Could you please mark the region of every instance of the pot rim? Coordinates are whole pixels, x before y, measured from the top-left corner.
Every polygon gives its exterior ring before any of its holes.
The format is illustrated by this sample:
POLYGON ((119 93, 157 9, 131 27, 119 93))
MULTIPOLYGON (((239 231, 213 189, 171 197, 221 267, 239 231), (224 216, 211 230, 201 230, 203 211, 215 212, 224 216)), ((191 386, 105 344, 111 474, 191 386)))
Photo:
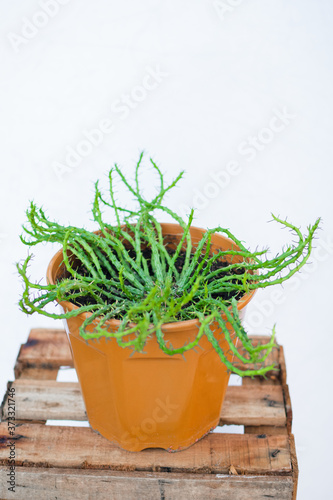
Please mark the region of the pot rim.
MULTIPOLYGON (((164 332, 172 332, 172 331, 180 328, 185 329, 189 329, 200 324, 199 318, 194 319, 164 323, 162 327, 164 332)), ((61 247, 52 258, 47 268, 46 277, 48 283, 54 285, 53 272, 55 266, 61 255, 63 255, 63 250, 61 247)), ((237 301, 237 309, 239 311, 246 307, 247 305, 253 297, 257 290, 252 290, 242 296, 240 300, 237 301)), ((79 308, 78 306, 68 301, 57 301, 61 306, 68 311, 71 311, 79 308)), ((121 321, 116 319, 112 319, 104 323, 113 329, 119 327, 121 321)), ((239 248, 234 241, 218 233, 212 233, 227 242, 239 248)), ((175 223, 160 223, 161 227, 164 228, 170 227, 182 229, 180 225, 175 223)), ((192 229, 205 233, 205 229, 194 226, 191 226, 192 229)), ((80 313, 77 317, 83 315, 87 317, 91 315, 90 311, 85 313, 80 313)), ((93 232, 97 233, 102 232, 99 230, 93 232)), ((224 314, 221 316, 225 318, 224 314)), ((165 233, 167 236, 168 232, 165 233)))

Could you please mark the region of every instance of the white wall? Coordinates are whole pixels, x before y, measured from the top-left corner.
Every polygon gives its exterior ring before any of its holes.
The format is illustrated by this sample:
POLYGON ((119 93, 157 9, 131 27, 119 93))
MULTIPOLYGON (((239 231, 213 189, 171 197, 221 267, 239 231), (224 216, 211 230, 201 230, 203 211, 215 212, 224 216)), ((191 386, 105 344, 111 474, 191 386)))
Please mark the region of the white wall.
MULTIPOLYGON (((311 267, 281 289, 278 301, 271 295, 272 289, 258 294, 248 313, 249 332, 268 332, 276 321, 279 342, 284 344, 294 413, 294 425, 300 469, 299 499, 328 498, 332 407, 330 393, 332 342, 329 308, 329 278, 332 274, 333 233, 331 192, 332 184, 332 25, 333 4, 328 0, 316 1, 204 0, 143 0, 139 1, 31 0, 12 2, 1 0, 0 32, 1 70, 0 104, 1 164, 1 300, 2 314, 0 388, 2 394, 7 380, 13 378, 12 368, 20 345, 32 327, 53 327, 57 323, 44 317, 26 317, 17 307, 21 286, 14 264, 28 254, 18 238, 29 200, 33 199, 47 210, 51 217, 62 222, 92 227, 89 217, 93 181, 103 177, 113 163, 118 162, 130 176, 140 150, 145 149, 171 178, 184 168, 187 172, 185 180, 168 198, 172 208, 197 205, 196 225, 207 227, 218 225, 229 227, 252 248, 270 246, 274 252, 291 236, 269 220, 271 212, 289 219, 304 228, 321 215, 323 221, 311 267), (65 167, 67 147, 78 148, 86 133, 102 124, 112 128, 101 136, 101 144, 92 147, 87 156, 65 167), (231 162, 236 162, 237 170, 222 187, 215 179, 231 162), (252 137, 259 137, 258 150, 245 144, 252 137), (320 471, 320 481, 315 480, 314 468, 320 471), (282 112, 284 119, 273 120, 282 112)), ((46 266, 55 248, 47 247, 35 248, 31 276, 37 279, 45 275, 46 266)))

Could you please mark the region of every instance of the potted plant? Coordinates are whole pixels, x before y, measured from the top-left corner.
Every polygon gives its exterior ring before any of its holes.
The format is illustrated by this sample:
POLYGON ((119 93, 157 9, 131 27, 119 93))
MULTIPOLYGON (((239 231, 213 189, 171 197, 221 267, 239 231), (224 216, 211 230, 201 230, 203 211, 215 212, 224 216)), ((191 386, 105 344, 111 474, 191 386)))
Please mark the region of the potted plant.
POLYGON ((223 400, 231 371, 242 376, 264 375, 275 366, 264 364, 274 345, 274 329, 269 343, 253 345, 241 324, 245 308, 257 289, 285 282, 308 261, 319 218, 304 236, 297 227, 274 216, 274 220, 291 230, 297 236, 297 242, 284 248, 277 256, 269 258, 266 250, 250 252, 228 229, 220 227, 205 230, 192 226, 193 209, 186 222, 163 203, 164 196, 182 179, 183 171, 168 186, 158 166, 150 160, 159 180, 158 192, 148 200, 143 196, 139 179, 142 153, 135 170, 135 179, 132 185, 117 165, 109 171, 109 199, 105 198, 96 181, 92 213, 97 226, 94 232, 71 226, 63 226, 49 219, 33 201, 27 211, 28 225, 23 226, 22 242, 30 246, 45 242, 56 242, 63 245, 50 262, 47 272, 47 284, 33 283, 27 275, 31 254, 17 267, 25 285, 20 307, 27 314, 38 313, 54 318, 64 318, 74 361, 91 427, 126 450, 136 451, 151 447, 159 447, 174 451, 188 447, 218 425, 223 400), (137 204, 137 208, 127 208, 116 203, 114 187, 115 174, 119 177, 137 204), (47 311, 47 305, 54 301, 61 305, 63 313, 55 314, 47 311), (103 210, 112 210, 115 223, 106 222, 103 210), (173 219, 173 223, 159 223, 156 212, 173 219))

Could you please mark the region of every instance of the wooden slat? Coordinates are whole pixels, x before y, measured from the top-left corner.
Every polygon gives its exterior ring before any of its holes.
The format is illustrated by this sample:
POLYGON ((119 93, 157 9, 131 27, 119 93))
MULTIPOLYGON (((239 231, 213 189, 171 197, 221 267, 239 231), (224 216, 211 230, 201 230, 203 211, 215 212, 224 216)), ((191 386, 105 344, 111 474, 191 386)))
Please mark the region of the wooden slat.
MULTIPOLYGON (((87 417, 79 385, 78 383, 59 382, 46 380, 42 380, 38 381, 34 380, 18 379, 11 383, 11 387, 15 388, 16 415, 16 420, 75 420, 82 421, 87 420, 87 417)), ((3 420, 7 420, 8 412, 7 405, 3 403, 3 420)))
POLYGON ((269 372, 267 377, 262 376, 248 377, 243 377, 242 380, 242 385, 245 386, 271 386, 273 385, 280 386, 281 384, 277 375, 275 375, 275 372, 269 372))
MULTIPOLYGON (((16 418, 20 420, 87 420, 84 404, 78 383, 73 383, 49 381, 37 381, 20 379, 13 382, 11 386, 15 389, 16 407, 16 418)), ((220 425, 263 425, 282 426, 286 425, 286 416, 284 406, 282 388, 277 386, 255 386, 250 389, 243 386, 229 386, 227 391, 221 414, 220 425)), ((4 403, 3 418, 7 419, 7 405, 4 403)))
POLYGON ((287 426, 271 426, 261 425, 259 426, 244 426, 244 433, 246 434, 265 435, 288 435, 288 433, 287 426))
POLYGON ((35 368, 25 367, 16 362, 15 369, 15 374, 17 379, 41 380, 56 380, 58 375, 59 367, 51 368, 50 367, 46 368, 35 368))
MULTIPOLYGON (((78 497, 83 500, 89 500, 93 498, 122 500, 120 499, 133 500, 141 499, 150 500, 162 499, 175 500, 201 500, 205 498, 224 500, 254 500, 265 500, 269 498, 277 498, 281 500, 291 500, 290 492, 293 486, 289 477, 278 478, 261 476, 252 477, 236 476, 188 475, 185 479, 182 475, 169 473, 132 473, 100 471, 77 471, 70 469, 64 470, 66 481, 59 470, 51 470, 19 468, 20 484, 15 497, 19 500, 29 498, 37 500, 44 500, 53 494, 52 498, 60 498, 64 500, 71 500, 78 497), (112 497, 109 495, 112 490, 112 497)), ((10 498, 5 495, 0 498, 10 498)))
MULTIPOLYGON (((290 457, 289 441, 287 436, 269 436, 262 438, 253 435, 225 434, 212 433, 189 448, 177 453, 169 453, 164 450, 156 449, 149 449, 136 453, 124 451, 89 428, 75 427, 45 426, 37 424, 25 424, 17 427, 17 433, 15 437, 16 457, 16 465, 73 468, 109 468, 114 470, 176 472, 228 474, 231 466, 240 474, 257 474, 292 475, 292 468, 290 457)), ((7 445, 13 438, 8 435, 7 423, 0 423, 0 464, 6 464, 8 459, 8 449, 7 445)))
POLYGON ((73 367, 73 362, 69 344, 64 330, 54 329, 44 329, 32 329, 26 343, 22 345, 19 353, 15 367, 15 374, 16 378, 20 377, 23 370, 27 368, 34 369, 52 370, 53 371, 61 366, 68 366, 73 367))
POLYGON ((126 472, 108 471, 98 470, 50 469, 23 467, 17 467, 16 471, 18 480, 15 495, 6 489, 6 469, 0 469, 0 499, 8 499, 25 500, 29 499, 40 500, 51 499, 72 500, 78 498, 85 500, 97 499, 102 500, 155 500, 159 499, 178 500, 201 500, 205 499, 234 500, 266 500, 271 497, 280 500, 291 500, 293 484, 290 476, 277 477, 267 476, 236 476, 209 474, 189 474, 185 475, 176 473, 126 472))
MULTIPOLYGON (((9 392, 13 385, 15 386, 16 382, 17 381, 13 382, 8 382, 7 385, 7 389, 0 407, 0 421, 2 421, 7 420, 8 416, 8 398, 9 392)), ((20 423, 27 423, 24 420, 16 418, 16 407, 15 410, 15 424, 20 423)), ((46 420, 43 420, 39 418, 35 419, 34 418, 34 423, 46 424, 46 420)))
POLYGON ((286 417, 284 407, 283 394, 280 386, 254 386, 250 388, 245 386, 232 386, 227 389, 226 396, 222 407, 221 420, 221 424, 254 425, 263 425, 284 426, 286 422, 286 417))
POLYGON ((284 405, 286 414, 287 426, 288 432, 291 433, 292 431, 292 409, 291 402, 288 385, 282 385, 282 390, 284 398, 284 405))

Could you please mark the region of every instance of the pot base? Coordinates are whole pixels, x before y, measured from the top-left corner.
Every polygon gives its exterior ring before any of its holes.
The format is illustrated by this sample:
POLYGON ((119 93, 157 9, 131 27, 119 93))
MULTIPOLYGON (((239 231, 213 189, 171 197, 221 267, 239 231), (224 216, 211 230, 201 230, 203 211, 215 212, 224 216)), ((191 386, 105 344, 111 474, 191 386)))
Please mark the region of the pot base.
POLYGON ((134 449, 129 449, 128 442, 123 443, 112 436, 104 429, 98 424, 95 425, 91 422, 89 422, 92 430, 109 441, 116 446, 126 451, 137 452, 142 451, 146 449, 163 449, 170 453, 174 453, 185 450, 189 448, 194 444, 202 439, 212 432, 219 425, 219 420, 213 424, 209 427, 207 431, 202 430, 197 432, 196 434, 192 434, 190 439, 182 443, 178 443, 176 448, 167 441, 165 443, 161 442, 157 446, 155 440, 151 442, 146 442, 140 446, 140 444, 134 449))

